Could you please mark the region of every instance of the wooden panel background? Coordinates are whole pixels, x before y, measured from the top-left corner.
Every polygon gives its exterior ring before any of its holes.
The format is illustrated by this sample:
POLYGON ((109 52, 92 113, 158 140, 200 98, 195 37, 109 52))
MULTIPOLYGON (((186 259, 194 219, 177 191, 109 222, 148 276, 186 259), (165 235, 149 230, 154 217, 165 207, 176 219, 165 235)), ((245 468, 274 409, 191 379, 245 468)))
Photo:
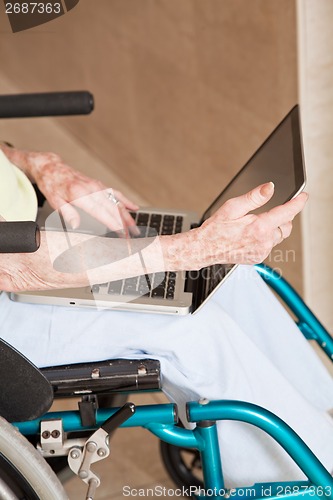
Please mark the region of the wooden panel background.
MULTIPOLYGON (((203 211, 234 173, 238 170, 277 123, 297 101, 296 26, 294 0, 132 0, 81 0, 77 7, 62 17, 45 25, 22 33, 12 34, 7 19, 2 11, 0 38, 1 73, 13 83, 13 88, 25 91, 39 91, 89 89, 95 96, 96 108, 92 116, 57 119, 61 126, 150 204, 170 205, 203 211)), ((299 228, 297 223, 294 235, 282 248, 296 250, 296 262, 288 270, 288 276, 300 288, 301 253, 299 228)), ((25 144, 24 128, 28 123, 15 120, 15 129, 10 134, 20 136, 22 146, 54 149, 51 136, 38 143, 38 132, 43 126, 42 121, 29 121, 36 131, 36 144, 25 144)), ((272 264, 285 268, 287 263, 274 263, 274 254, 272 264)))

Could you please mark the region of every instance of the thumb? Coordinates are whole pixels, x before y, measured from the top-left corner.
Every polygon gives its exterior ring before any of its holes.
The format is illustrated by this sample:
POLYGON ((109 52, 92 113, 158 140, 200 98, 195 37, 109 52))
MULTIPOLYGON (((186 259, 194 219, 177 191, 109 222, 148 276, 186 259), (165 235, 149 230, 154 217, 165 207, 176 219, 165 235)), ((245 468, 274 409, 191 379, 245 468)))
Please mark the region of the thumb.
POLYGON ((6 222, 6 218, 5 220, 0 214, 0 222, 6 222))
POLYGON ((238 197, 233 198, 229 200, 221 207, 224 215, 229 219, 237 219, 244 216, 249 212, 254 210, 262 206, 268 202, 272 197, 274 193, 274 182, 269 182, 258 186, 245 194, 238 197))

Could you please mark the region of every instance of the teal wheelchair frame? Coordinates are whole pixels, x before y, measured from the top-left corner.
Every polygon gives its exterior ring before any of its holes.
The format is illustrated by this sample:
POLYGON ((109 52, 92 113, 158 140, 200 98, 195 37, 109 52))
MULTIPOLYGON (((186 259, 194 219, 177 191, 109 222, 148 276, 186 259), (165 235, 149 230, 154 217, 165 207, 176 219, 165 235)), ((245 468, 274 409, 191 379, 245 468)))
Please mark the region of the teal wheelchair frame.
MULTIPOLYGON (((301 498, 333 498, 333 478, 308 447, 301 439, 287 424, 274 414, 259 406, 245 402, 229 400, 213 401, 201 400, 197 402, 188 402, 187 407, 188 421, 197 424, 193 430, 185 429, 177 425, 177 410, 174 404, 161 404, 146 406, 137 406, 132 416, 122 423, 120 427, 143 427, 162 440, 175 446, 199 449, 205 488, 194 488, 187 492, 193 498, 233 498, 239 500, 248 497, 252 499, 268 499, 274 500, 301 498), (269 483, 257 483, 253 485, 242 486, 229 490, 225 486, 217 436, 216 422, 221 420, 236 420, 256 426, 268 434, 281 445, 303 472, 308 479, 304 481, 269 483)), ((256 266, 257 271, 267 283, 282 299, 296 317, 296 324, 307 339, 316 341, 332 362, 333 356, 333 340, 328 332, 286 280, 268 266, 261 264, 256 266)), ((62 419, 64 432, 94 431, 118 412, 118 408, 101 408, 96 410, 96 427, 82 427, 79 411, 51 412, 37 419, 13 424, 25 436, 37 435, 40 431, 41 422, 51 419, 62 419)))

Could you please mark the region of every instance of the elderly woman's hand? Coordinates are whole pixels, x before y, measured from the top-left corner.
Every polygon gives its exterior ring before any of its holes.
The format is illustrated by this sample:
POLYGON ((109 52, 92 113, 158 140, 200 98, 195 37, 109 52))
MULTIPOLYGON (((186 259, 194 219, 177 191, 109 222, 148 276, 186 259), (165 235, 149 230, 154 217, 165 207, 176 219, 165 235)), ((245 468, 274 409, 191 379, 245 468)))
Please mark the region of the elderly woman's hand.
POLYGON ((80 216, 75 206, 81 208, 111 229, 120 231, 127 228, 134 234, 138 234, 135 223, 128 210, 137 210, 139 207, 128 199, 119 191, 107 189, 102 182, 88 177, 70 167, 63 162, 59 156, 53 153, 30 153, 30 161, 33 165, 32 174, 39 188, 54 209, 60 209, 65 219, 74 229, 80 225, 80 216), (112 199, 118 200, 117 205, 112 199))
POLYGON ((275 192, 273 182, 262 185, 243 195, 229 200, 221 206, 219 210, 202 224, 199 228, 194 229, 185 235, 172 235, 173 241, 165 251, 167 258, 174 261, 177 269, 197 269, 214 264, 222 263, 229 264, 253 264, 261 262, 268 256, 274 246, 280 243, 291 234, 292 226, 292 220, 304 207, 308 197, 307 193, 302 193, 292 200, 259 215, 249 213, 267 203, 275 192), (180 240, 183 236, 183 246, 181 252, 179 248, 180 240))
POLYGON ((206 255, 206 260, 210 263, 223 262, 241 264, 253 264, 261 262, 266 258, 274 247, 290 235, 292 228, 292 220, 304 207, 308 197, 307 193, 302 193, 294 199, 286 203, 261 214, 256 215, 250 212, 262 206, 269 201, 274 192, 274 183, 266 183, 243 195, 229 200, 208 220, 200 228, 199 240, 206 255), (208 240, 210 243, 209 248, 205 244, 208 240))
POLYGON ((134 221, 128 210, 136 211, 139 207, 124 196, 121 192, 107 188, 102 182, 88 177, 77 171, 63 162, 58 154, 50 153, 23 151, 12 148, 2 147, 5 153, 11 161, 25 172, 31 180, 35 182, 50 204, 56 210, 61 209, 61 213, 71 228, 77 228, 80 223, 80 216, 75 207, 82 209, 112 230, 130 232, 134 234, 139 234, 134 221))

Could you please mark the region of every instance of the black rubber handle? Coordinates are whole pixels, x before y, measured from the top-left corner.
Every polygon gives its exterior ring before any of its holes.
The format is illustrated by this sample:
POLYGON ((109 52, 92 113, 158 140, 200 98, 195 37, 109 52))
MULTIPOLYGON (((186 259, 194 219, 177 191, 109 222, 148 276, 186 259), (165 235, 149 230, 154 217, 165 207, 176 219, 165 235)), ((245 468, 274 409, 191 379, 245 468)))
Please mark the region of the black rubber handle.
POLYGON ((75 115, 90 114, 94 108, 94 102, 93 95, 87 91, 70 91, 66 92, 38 93, 10 95, 0 95, 0 118, 16 118, 33 117, 52 116, 75 115))
POLYGON ((134 414, 136 409, 134 403, 128 402, 114 413, 110 418, 105 421, 101 427, 107 434, 111 434, 114 431, 123 423, 127 420, 134 414))
POLYGON ((0 222, 0 253, 31 253, 36 251, 40 245, 40 232, 37 223, 32 221, 27 221, 25 222, 0 222))

